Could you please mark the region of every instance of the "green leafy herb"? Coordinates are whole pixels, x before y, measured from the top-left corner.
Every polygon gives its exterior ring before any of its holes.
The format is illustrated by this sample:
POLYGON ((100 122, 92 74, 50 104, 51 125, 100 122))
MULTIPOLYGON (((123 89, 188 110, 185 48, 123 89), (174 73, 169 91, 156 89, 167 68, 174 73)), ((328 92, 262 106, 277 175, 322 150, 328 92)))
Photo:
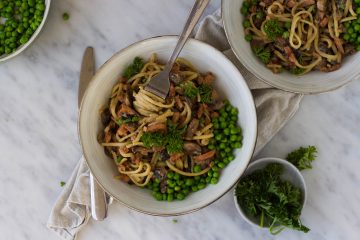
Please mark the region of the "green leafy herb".
POLYGON ((116 120, 114 121, 120 126, 125 123, 137 122, 141 119, 140 118, 139 116, 131 116, 133 117, 129 116, 131 117, 123 117, 116 120))
POLYGON ((304 73, 305 69, 296 67, 291 69, 290 68, 290 72, 295 75, 300 75, 304 73))
POLYGON ((178 129, 176 125, 175 125, 170 122, 168 122, 168 130, 167 134, 166 134, 159 132, 148 132, 144 133, 141 137, 141 140, 146 148, 165 146, 169 154, 170 154, 183 151, 183 142, 182 135, 186 129, 187 128, 178 129))
POLYGON ((61 187, 65 186, 66 183, 63 181, 61 181, 60 184, 61 187))
POLYGON ((179 221, 176 219, 171 220, 174 222, 172 223, 177 223, 179 221))
POLYGON ((287 155, 286 159, 293 164, 300 170, 309 169, 313 168, 312 167, 311 163, 315 160, 316 156, 317 150, 315 146, 310 146, 306 148, 305 147, 301 147, 298 149, 292 152, 287 155))
POLYGON ((211 86, 207 84, 201 84, 198 88, 198 89, 200 96, 200 102, 205 103, 211 103, 212 101, 212 90, 213 90, 211 86))
POLYGON ((267 36, 270 40, 274 40, 278 37, 279 37, 283 34, 285 30, 284 29, 281 25, 279 21, 275 19, 271 19, 271 20, 266 21, 264 25, 264 30, 267 36))
POLYGON ((300 217, 302 206, 302 197, 300 189, 292 185, 290 182, 282 180, 280 177, 283 172, 283 168, 282 165, 273 163, 266 166, 264 169, 258 170, 244 177, 239 183, 236 189, 236 195, 240 206, 248 216, 250 215, 259 219, 260 226, 269 226, 269 229, 272 234, 278 234, 286 227, 307 233, 310 229, 301 224, 300 217))
POLYGON ((186 129, 187 128, 177 129, 177 126, 175 125, 170 121, 168 121, 168 129, 169 129, 168 133, 166 137, 167 143, 166 148, 168 153, 170 154, 178 152, 181 152, 183 149, 183 142, 182 135, 186 129))
POLYGON ((157 147, 163 146, 167 143, 166 138, 163 133, 157 132, 146 132, 141 136, 141 140, 146 148, 150 148, 154 146, 157 147))
POLYGON ((257 47, 253 46, 252 49, 256 56, 260 58, 260 59, 263 63, 268 64, 270 60, 271 55, 270 53, 270 49, 262 47, 257 47))
POLYGON ((140 72, 144 65, 144 61, 143 59, 139 57, 135 57, 132 64, 127 67, 123 74, 123 77, 127 78, 125 79, 129 79, 133 76, 140 72))
POLYGON ((187 82, 181 85, 181 86, 184 90, 184 95, 190 98, 190 99, 194 99, 199 93, 199 91, 194 84, 195 83, 189 82, 187 82))

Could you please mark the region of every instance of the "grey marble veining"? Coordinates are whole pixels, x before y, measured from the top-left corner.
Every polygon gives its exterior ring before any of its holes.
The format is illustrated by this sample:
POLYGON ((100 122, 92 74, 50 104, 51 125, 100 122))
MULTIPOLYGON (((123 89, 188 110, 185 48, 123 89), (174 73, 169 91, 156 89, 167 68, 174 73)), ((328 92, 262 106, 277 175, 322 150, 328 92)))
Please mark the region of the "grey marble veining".
MULTIPOLYGON (((191 0, 96 0, 78 1, 62 0, 54 1, 46 27, 32 47, 19 57, 0 65, 0 239, 20 240, 35 239, 57 239, 54 233, 46 229, 46 222, 52 205, 61 191, 59 182, 67 179, 81 155, 77 137, 77 91, 80 62, 84 48, 89 44, 95 47, 98 67, 118 50, 138 40, 164 34, 177 34, 181 29, 192 2, 191 0), (65 11, 70 13, 70 20, 65 22, 61 15, 65 11)), ((323 240, 360 238, 360 127, 360 81, 330 93, 305 97, 298 113, 258 156, 284 157, 289 151, 302 145, 315 144, 319 150, 319 156, 312 169, 303 172, 308 188, 308 201, 302 215, 303 222, 313 230, 306 234, 286 230, 275 239, 310 239, 323 240)), ((180 239, 274 239, 267 232, 251 227, 236 213, 231 192, 217 202, 204 209, 189 215, 173 218, 152 217, 132 211, 117 203, 110 206, 109 217, 103 222, 90 222, 79 235, 79 240, 106 239, 180 239)), ((213 0, 206 13, 210 13, 220 6, 220 0, 213 0)))

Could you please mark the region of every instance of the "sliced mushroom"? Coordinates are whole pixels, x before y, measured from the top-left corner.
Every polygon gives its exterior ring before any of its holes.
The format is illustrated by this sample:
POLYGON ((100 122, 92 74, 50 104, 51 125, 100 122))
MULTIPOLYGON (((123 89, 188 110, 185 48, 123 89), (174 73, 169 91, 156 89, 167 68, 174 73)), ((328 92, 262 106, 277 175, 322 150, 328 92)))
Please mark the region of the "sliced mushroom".
POLYGON ((186 132, 186 138, 192 138, 196 131, 197 131, 199 124, 199 120, 195 118, 193 119, 192 119, 190 123, 186 132))
POLYGON ((201 146, 198 145, 198 144, 191 142, 184 142, 183 149, 184 147, 185 152, 189 155, 197 155, 201 154, 201 146))

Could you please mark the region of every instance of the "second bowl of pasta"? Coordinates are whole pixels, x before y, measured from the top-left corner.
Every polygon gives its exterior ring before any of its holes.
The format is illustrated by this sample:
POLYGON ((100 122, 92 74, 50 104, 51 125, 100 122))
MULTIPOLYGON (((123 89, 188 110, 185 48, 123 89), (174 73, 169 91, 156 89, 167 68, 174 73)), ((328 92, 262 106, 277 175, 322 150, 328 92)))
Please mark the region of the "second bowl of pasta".
POLYGON ((288 91, 307 94, 318 93, 334 90, 359 77, 360 71, 354 66, 360 63, 360 55, 356 53, 360 48, 358 37, 360 29, 357 25, 360 21, 357 11, 357 3, 350 0, 339 1, 331 0, 302 0, 298 1, 286 0, 269 1, 265 0, 222 0, 222 15, 225 31, 233 51, 244 66, 258 78, 275 87, 288 91))

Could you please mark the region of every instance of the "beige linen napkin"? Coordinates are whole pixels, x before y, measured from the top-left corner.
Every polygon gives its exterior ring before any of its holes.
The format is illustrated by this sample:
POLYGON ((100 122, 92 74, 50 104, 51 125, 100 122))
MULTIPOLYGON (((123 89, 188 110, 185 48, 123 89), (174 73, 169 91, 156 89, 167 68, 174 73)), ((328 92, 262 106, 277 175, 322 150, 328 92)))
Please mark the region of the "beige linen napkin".
MULTIPOLYGON (((220 10, 215 13, 205 18, 201 24, 196 34, 196 38, 212 45, 224 53, 239 69, 246 81, 253 94, 257 110, 258 126, 258 138, 255 151, 256 155, 264 146, 285 124, 296 112, 303 95, 290 93, 275 89, 259 80, 253 75, 245 69, 232 52, 226 38, 221 21, 220 10)), ((71 240, 75 238, 76 234, 88 221, 91 216, 90 209, 89 176, 89 170, 83 158, 82 158, 75 169, 52 210, 47 224, 48 228, 53 230, 64 239, 71 240)))

